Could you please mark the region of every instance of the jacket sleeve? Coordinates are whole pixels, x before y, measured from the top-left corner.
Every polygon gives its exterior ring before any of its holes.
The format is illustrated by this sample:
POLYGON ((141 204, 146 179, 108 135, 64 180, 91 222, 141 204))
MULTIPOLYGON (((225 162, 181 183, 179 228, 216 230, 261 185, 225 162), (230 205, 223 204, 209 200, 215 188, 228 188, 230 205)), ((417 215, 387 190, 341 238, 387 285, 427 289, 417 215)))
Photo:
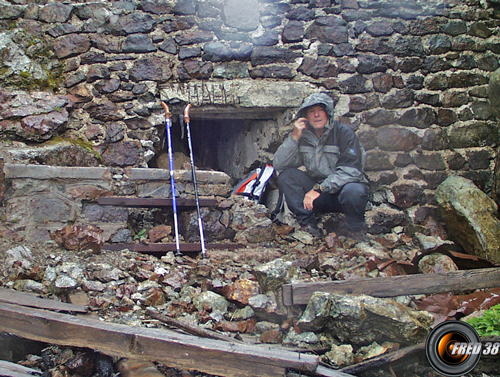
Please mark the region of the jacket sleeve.
POLYGON ((339 143, 340 155, 334 172, 325 178, 321 184, 323 191, 333 194, 339 191, 345 184, 354 182, 367 183, 367 181, 363 170, 364 168, 365 152, 356 135, 351 129, 344 128, 339 131, 339 143))
POLYGON ((275 154, 273 161, 273 165, 276 171, 280 172, 288 168, 293 167, 300 167, 303 163, 301 155, 299 152, 299 142, 295 140, 292 136, 289 136, 278 149, 275 154))

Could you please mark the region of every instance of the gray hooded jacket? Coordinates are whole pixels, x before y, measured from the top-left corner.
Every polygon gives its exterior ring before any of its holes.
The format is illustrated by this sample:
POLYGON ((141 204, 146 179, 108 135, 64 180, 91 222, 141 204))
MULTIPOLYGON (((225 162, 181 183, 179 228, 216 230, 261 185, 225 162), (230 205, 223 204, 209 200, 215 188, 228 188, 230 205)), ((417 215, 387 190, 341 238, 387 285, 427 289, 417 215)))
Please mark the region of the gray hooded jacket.
POLYGON ((354 182, 367 183, 364 171, 365 152, 353 130, 347 126, 333 120, 334 116, 333 101, 330 97, 322 93, 316 93, 308 97, 298 111, 297 118, 303 116, 306 108, 319 104, 324 105, 328 115, 329 121, 325 128, 325 132, 318 138, 313 129, 309 127, 303 131, 302 138, 298 142, 290 135, 277 150, 275 154, 273 164, 276 170, 280 172, 288 168, 297 168, 303 165, 311 177, 317 181, 322 186, 323 192, 333 194, 339 191, 345 184, 354 182))

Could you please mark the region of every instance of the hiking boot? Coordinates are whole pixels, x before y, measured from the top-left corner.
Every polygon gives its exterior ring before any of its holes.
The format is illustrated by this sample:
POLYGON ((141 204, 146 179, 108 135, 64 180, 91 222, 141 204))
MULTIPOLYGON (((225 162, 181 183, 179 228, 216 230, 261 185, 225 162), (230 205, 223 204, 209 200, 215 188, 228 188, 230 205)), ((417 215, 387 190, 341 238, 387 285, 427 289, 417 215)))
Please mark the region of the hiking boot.
POLYGON ((349 224, 346 223, 344 227, 343 232, 341 232, 341 235, 343 235, 356 241, 360 241, 361 242, 366 241, 368 240, 367 235, 367 227, 364 223, 359 226, 354 227, 349 224))
POLYGON ((308 233, 312 236, 314 237, 318 237, 322 236, 322 232, 321 231, 315 223, 311 223, 301 226, 300 230, 308 233))

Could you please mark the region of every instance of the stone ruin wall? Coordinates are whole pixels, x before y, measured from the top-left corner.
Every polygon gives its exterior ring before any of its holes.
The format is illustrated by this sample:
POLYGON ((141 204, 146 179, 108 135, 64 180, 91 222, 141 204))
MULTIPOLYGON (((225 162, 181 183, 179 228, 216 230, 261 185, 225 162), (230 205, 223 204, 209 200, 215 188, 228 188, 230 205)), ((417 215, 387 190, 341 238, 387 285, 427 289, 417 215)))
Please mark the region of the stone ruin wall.
MULTIPOLYGON (((242 134, 233 136, 237 146, 224 152, 227 160, 240 162, 234 176, 241 175, 257 161, 268 161, 290 129, 289 123, 303 97, 317 90, 330 94, 335 100, 337 118, 355 128, 367 151, 367 173, 373 188, 371 224, 383 231, 409 223, 428 232, 439 229, 433 191, 449 175, 463 175, 493 197, 496 150, 499 139, 497 120, 487 98, 490 75, 500 67, 500 1, 478 1, 268 0, 201 0, 71 3, 22 0, 1 0, 0 5, 0 135, 5 164, 38 164, 80 166, 108 166, 119 175, 126 168, 152 167, 164 148, 164 116, 159 99, 193 103, 192 124, 207 118, 230 118, 233 113, 250 125, 242 134)), ((12 185, 7 173, 0 197, 6 196, 5 207, 12 205, 12 185)), ((175 116, 182 109, 173 105, 175 116)))
MULTIPOLYGON (((51 239, 51 234, 70 224, 90 224, 98 228, 102 233, 103 240, 113 243, 131 242, 134 234, 129 223, 130 217, 135 215, 133 209, 117 206, 100 205, 96 200, 101 197, 114 196, 133 196, 139 198, 171 198, 170 177, 169 171, 161 169, 131 168, 120 169, 105 167, 70 167, 38 165, 3 164, 4 179, 9 180, 12 193, 6 202, 8 217, 4 223, 8 224, 7 229, 0 228, 4 236, 20 240, 24 238, 34 242, 43 242, 51 239)), ((224 198, 230 194, 231 187, 228 176, 221 172, 200 171, 197 175, 199 196, 224 198)), ((176 192, 180 198, 194 197, 194 188, 191 181, 191 171, 177 170, 174 175, 176 182, 176 192)), ((191 233, 189 211, 179 210, 183 234, 191 233)), ((217 230, 213 230, 213 225, 207 227, 207 236, 212 240, 222 238, 216 236, 217 230)), ((230 207, 220 203, 216 211, 228 217, 230 207)), ((140 216, 143 211, 138 210, 135 216, 140 216)), ((160 210, 159 215, 164 215, 160 210)))

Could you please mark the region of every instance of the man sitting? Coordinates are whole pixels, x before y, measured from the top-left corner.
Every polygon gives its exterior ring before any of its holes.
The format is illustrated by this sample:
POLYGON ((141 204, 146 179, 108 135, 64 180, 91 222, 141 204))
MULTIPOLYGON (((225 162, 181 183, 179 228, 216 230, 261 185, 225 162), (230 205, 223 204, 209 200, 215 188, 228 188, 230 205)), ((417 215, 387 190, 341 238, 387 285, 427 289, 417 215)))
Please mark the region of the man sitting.
POLYGON ((368 199, 369 189, 364 172, 364 151, 355 132, 349 127, 334 120, 333 100, 327 94, 317 93, 308 97, 302 105, 293 124, 293 132, 276 151, 273 164, 279 174, 277 182, 279 189, 283 192, 287 205, 303 229, 314 236, 321 235, 314 212, 340 212, 345 214, 347 230, 353 232, 365 231, 365 209, 368 199), (306 172, 299 170, 299 166, 305 166, 306 172))

